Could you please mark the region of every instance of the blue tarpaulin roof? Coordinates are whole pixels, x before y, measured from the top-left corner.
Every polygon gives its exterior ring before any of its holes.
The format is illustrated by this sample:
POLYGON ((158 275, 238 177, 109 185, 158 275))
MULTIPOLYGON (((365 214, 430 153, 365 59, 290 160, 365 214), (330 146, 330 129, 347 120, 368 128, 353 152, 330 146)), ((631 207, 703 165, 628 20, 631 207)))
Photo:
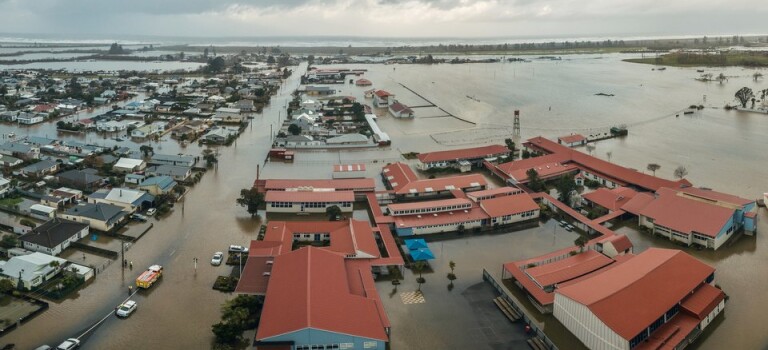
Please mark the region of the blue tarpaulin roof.
POLYGON ((410 250, 409 252, 411 256, 414 261, 420 261, 431 260, 435 258, 433 254, 430 249, 426 248, 422 248, 420 249, 410 250))
POLYGON ((419 249, 424 248, 428 248, 427 244, 424 239, 406 239, 404 241, 408 249, 411 250, 419 249))

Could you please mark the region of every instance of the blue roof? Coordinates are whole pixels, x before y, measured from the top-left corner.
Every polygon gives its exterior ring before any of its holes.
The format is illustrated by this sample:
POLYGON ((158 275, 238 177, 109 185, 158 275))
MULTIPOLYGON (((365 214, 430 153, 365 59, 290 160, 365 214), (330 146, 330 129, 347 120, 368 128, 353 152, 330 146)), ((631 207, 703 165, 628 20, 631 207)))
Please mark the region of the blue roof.
POLYGON ((420 248, 422 249, 410 250, 409 253, 414 261, 422 261, 435 259, 435 257, 431 250, 427 248, 420 248))
POLYGON ((168 176, 154 176, 156 177, 147 178, 141 182, 140 186, 150 186, 157 185, 160 189, 167 190, 172 189, 176 184, 172 177, 168 176))
POLYGON ((406 239, 404 241, 406 245, 409 250, 415 250, 424 248, 428 248, 428 246, 424 239, 406 239))

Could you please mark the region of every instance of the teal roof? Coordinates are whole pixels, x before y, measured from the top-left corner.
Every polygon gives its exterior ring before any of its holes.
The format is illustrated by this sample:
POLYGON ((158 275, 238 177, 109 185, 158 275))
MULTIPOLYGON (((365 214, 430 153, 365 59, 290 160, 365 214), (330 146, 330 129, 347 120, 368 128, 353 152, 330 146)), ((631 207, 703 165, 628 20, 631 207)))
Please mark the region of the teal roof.
POLYGON ((147 186, 152 186, 156 185, 162 190, 166 191, 171 189, 176 186, 176 182, 169 176, 156 176, 154 177, 148 178, 141 182, 140 187, 147 186))

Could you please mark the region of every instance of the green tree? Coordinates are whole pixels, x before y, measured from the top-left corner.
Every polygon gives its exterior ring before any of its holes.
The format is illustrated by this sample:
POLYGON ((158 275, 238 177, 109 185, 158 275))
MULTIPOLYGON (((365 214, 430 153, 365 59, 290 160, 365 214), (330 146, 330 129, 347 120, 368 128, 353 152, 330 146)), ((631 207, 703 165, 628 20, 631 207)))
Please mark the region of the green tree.
POLYGON ((223 57, 219 56, 208 61, 208 70, 214 73, 218 73, 223 71, 226 67, 226 62, 223 57))
POLYGON ((275 60, 274 56, 270 55, 267 58, 267 64, 275 64, 276 61, 275 60))
POLYGON ((526 173, 528 180, 528 187, 532 190, 536 192, 541 192, 544 188, 543 183, 539 177, 538 173, 534 168, 530 168, 526 173))
POLYGON ((451 260, 450 262, 449 260, 449 267, 451 271, 447 274, 447 278, 448 278, 451 284, 453 284, 453 281, 457 278, 454 272, 455 266, 456 266, 455 262, 451 260))
POLYGON ((15 286, 14 287, 13 282, 8 279, 1 279, 0 282, 0 293, 2 293, 6 294, 10 293, 14 290, 15 286))
POLYGON ((13 248, 18 246, 19 241, 15 235, 8 234, 8 235, 3 236, 0 240, 0 247, 7 249, 13 248))
POLYGON ((237 204, 241 206, 246 208, 248 212, 252 217, 256 215, 259 207, 263 202, 263 195, 255 188, 249 188, 247 189, 242 189, 240 193, 240 197, 236 200, 237 204))
POLYGON ((561 177, 557 181, 555 186, 559 194, 559 200, 565 204, 570 206, 570 193, 576 190, 576 185, 574 180, 574 176, 569 174, 561 177))
POLYGON ((649 163, 647 166, 647 170, 652 171, 654 176, 655 176, 655 172, 661 168, 662 167, 658 164, 654 163, 649 163))
POLYGON ((342 211, 336 204, 332 206, 326 208, 326 213, 330 221, 334 221, 339 220, 340 216, 341 218, 342 211))
POLYGON ((579 235, 580 236, 576 238, 574 242, 574 244, 580 248, 580 250, 578 251, 582 252, 584 247, 585 247, 588 242, 588 240, 585 236, 579 235))
POLYGON ((142 145, 141 147, 140 145, 140 150, 144 156, 145 157, 149 157, 149 154, 154 154, 153 147, 146 145, 142 145))
POLYGON ((513 140, 509 138, 505 139, 505 141, 506 147, 510 150, 511 154, 511 157, 514 158, 515 148, 515 144, 513 140))
POLYGON ((742 108, 746 108, 746 105, 754 96, 753 90, 747 87, 742 88, 736 92, 735 96, 741 104, 742 108))
POLYGON ((214 333, 217 343, 227 344, 231 344, 240 342, 243 330, 242 328, 237 325, 226 323, 220 322, 212 326, 212 332, 214 333))
POLYGON ((412 269, 419 274, 418 278, 416 280, 419 286, 417 291, 420 291, 421 287, 422 284, 426 282, 422 275, 423 271, 426 269, 427 265, 425 261, 417 261, 412 265, 412 269))
POLYGON ((299 135, 301 132, 302 128, 296 124, 291 124, 288 128, 289 133, 293 135, 299 135))

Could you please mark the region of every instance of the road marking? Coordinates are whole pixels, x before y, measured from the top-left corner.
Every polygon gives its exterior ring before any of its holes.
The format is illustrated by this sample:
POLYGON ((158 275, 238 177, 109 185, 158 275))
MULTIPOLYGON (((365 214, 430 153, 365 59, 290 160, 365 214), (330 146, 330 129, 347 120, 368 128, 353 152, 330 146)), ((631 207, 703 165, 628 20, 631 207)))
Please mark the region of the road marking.
POLYGON ((170 254, 169 256, 173 256, 176 252, 176 249, 174 249, 170 254))
MULTIPOLYGON (((75 338, 79 340, 91 331, 102 323, 108 318, 114 314, 114 311, 110 311, 108 314, 92 326, 83 333, 77 337, 75 338)), ((132 297, 138 292, 138 290, 134 290, 132 294, 129 295, 129 297, 122 301, 120 304, 122 304, 129 300, 132 297)))

